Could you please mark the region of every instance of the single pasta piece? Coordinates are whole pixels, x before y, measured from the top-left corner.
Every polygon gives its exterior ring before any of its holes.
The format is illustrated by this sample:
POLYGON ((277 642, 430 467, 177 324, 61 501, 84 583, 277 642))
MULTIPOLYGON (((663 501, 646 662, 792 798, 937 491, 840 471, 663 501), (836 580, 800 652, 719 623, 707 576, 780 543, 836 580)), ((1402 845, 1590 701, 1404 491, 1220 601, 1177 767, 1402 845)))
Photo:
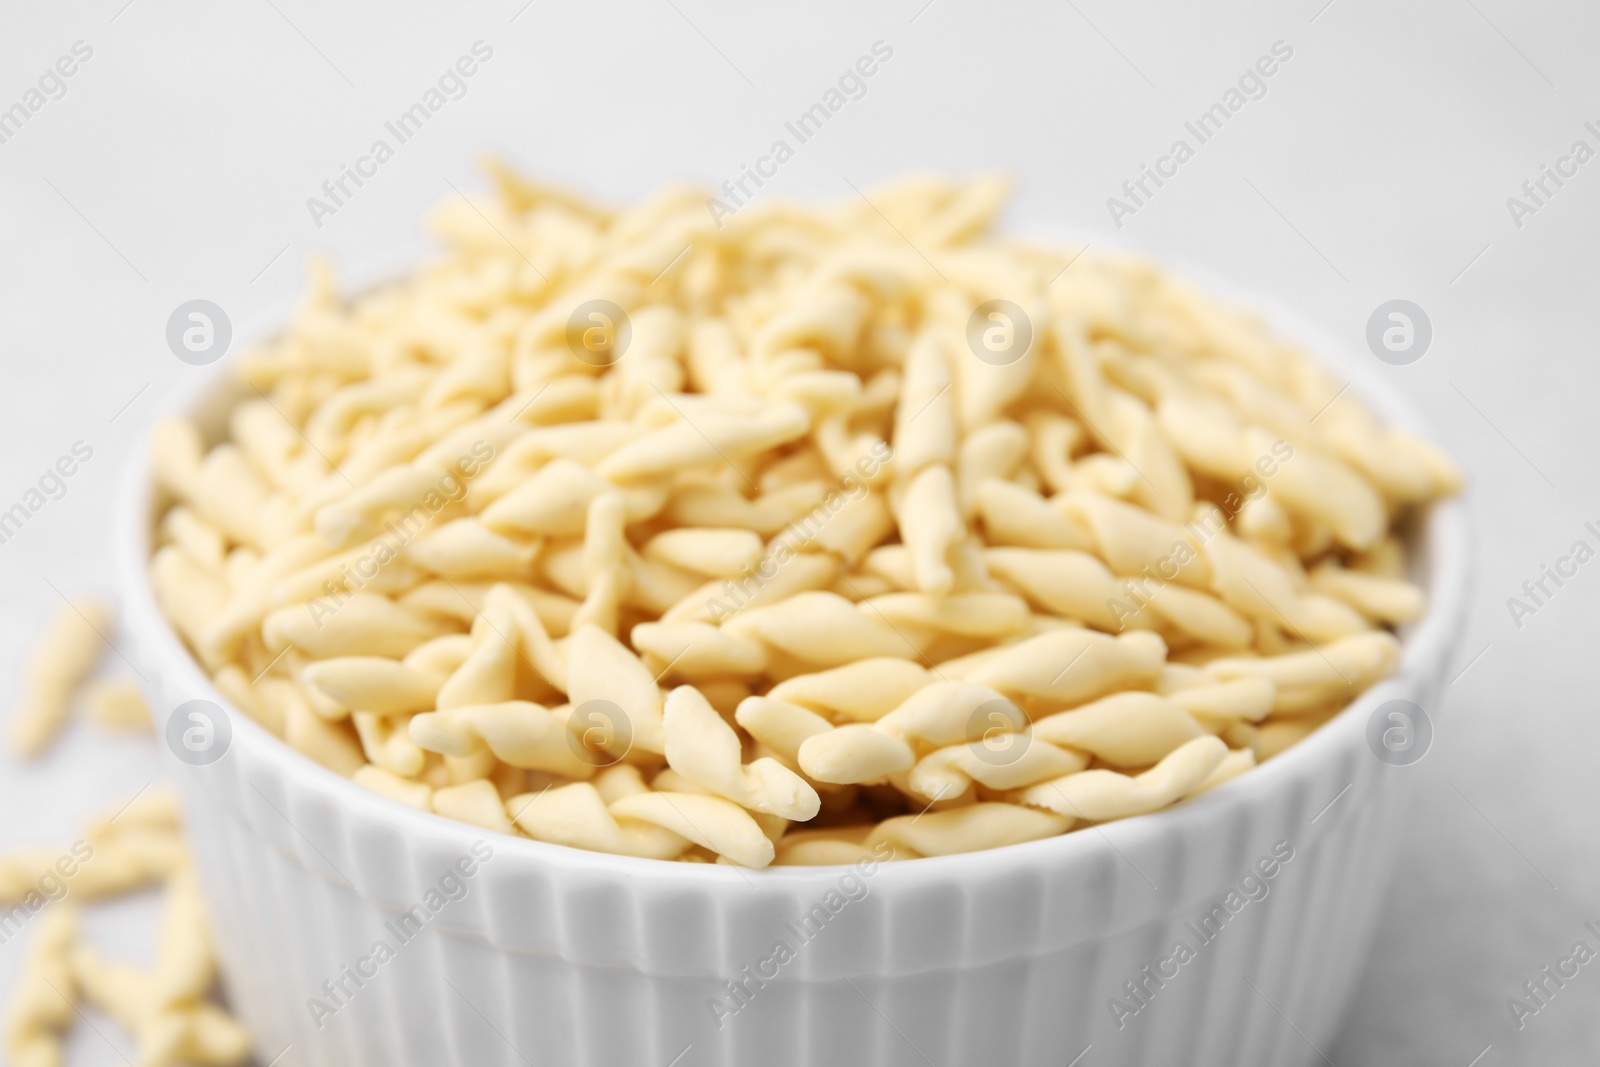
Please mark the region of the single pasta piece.
POLYGON ((1049 809, 1069 818, 1100 822, 1156 811, 1173 803, 1203 785, 1229 755, 1227 745, 1218 738, 1206 736, 1194 739, 1172 751, 1154 767, 1140 775, 1131 777, 1107 770, 1086 771, 1031 787, 1022 794, 1023 803, 1049 809))
POLYGON ((901 816, 887 820, 877 826, 868 837, 868 845, 886 841, 898 853, 911 853, 904 858, 948 855, 1016 844, 1061 834, 1071 825, 1072 819, 1048 812, 1004 803, 980 803, 921 816, 901 816))
POLYGON ((820 811, 820 800, 812 787, 776 760, 760 759, 742 765, 739 735, 693 686, 681 686, 670 693, 665 703, 664 724, 666 755, 669 765, 693 784, 732 801, 749 810, 797 821, 808 821, 820 811))
POLYGON ((92 683, 86 688, 84 696, 86 713, 90 721, 104 729, 121 732, 153 732, 154 727, 150 711, 137 684, 129 679, 112 679, 92 683))
POLYGON ((14 749, 25 758, 37 756, 50 744, 67 719, 74 693, 94 666, 112 624, 109 608, 95 601, 64 604, 49 619, 25 669, 22 695, 11 716, 11 737, 14 749))
POLYGON ((69 962, 78 927, 78 912, 68 906, 51 911, 43 918, 5 1010, 4 1039, 7 1061, 15 1067, 59 1067, 63 1062, 62 1034, 75 1018, 77 987, 69 962))
POLYGON ((515 831, 498 790, 488 779, 479 779, 462 784, 434 790, 431 800, 433 810, 441 815, 488 829, 510 834, 515 831))

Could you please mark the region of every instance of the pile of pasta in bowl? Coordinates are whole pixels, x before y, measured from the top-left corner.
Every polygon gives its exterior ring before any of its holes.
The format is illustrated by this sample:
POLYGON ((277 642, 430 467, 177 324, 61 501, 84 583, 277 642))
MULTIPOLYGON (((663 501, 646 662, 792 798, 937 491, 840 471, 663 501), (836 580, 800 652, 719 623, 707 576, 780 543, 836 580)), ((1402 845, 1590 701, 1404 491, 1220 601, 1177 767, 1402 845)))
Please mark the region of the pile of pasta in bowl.
POLYGON ((654 859, 762 866, 947 855, 1029 841, 1170 806, 1227 781, 1300 740, 1399 664, 1395 628, 1424 612, 1398 533, 1418 507, 1459 489, 1459 471, 1435 446, 1377 422, 1343 384, 1262 325, 1140 260, 1030 244, 992 231, 1007 183, 917 177, 825 207, 756 202, 714 221, 702 191, 672 188, 616 211, 491 166, 497 195, 481 205, 453 198, 431 220, 447 251, 409 277, 346 301, 322 265, 284 332, 234 361, 240 396, 218 441, 183 419, 161 424, 152 447, 161 504, 151 580, 161 607, 230 703, 314 761, 405 804, 497 831, 573 847, 654 859))

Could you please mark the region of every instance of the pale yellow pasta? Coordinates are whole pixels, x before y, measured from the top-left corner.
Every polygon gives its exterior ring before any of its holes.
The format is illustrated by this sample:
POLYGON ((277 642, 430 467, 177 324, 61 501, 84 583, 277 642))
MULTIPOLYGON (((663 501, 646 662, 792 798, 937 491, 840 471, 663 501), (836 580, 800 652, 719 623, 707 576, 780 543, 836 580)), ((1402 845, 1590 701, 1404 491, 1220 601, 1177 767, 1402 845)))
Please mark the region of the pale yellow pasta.
POLYGON ((73 1021, 76 1009, 77 987, 70 965, 70 955, 77 936, 78 914, 74 908, 63 907, 49 913, 41 921, 6 1008, 4 1023, 7 1062, 16 1067, 61 1067, 63 1060, 62 1034, 73 1021))
POLYGON ((410 738, 424 750, 463 759, 487 749, 506 764, 581 779, 591 777, 596 764, 582 754, 581 746, 569 731, 567 716, 528 701, 510 701, 496 704, 459 707, 416 715, 409 723, 410 738))
POLYGON ((885 842, 895 848, 898 857, 939 856, 1005 846, 1057 835, 1070 827, 1072 820, 1050 812, 1005 803, 979 803, 946 811, 937 811, 917 816, 899 816, 880 823, 867 838, 868 845, 885 842))
POLYGON ((431 797, 432 808, 438 814, 487 829, 507 833, 513 833, 513 826, 497 788, 487 778, 434 790, 431 797))
POLYGON ((1111 691, 1150 684, 1159 672, 1165 647, 1160 637, 1136 631, 1117 637, 1082 629, 1052 630, 999 650, 966 672, 966 680, 996 688, 1003 693, 1053 700, 1070 706, 1111 691))
POLYGON ((964 796, 975 781, 992 790, 1004 791, 1016 789, 1084 770, 1091 760, 1087 753, 1044 741, 1035 733, 1024 733, 992 739, 981 736, 965 743, 946 746, 923 756, 912 769, 907 780, 911 790, 934 800, 964 796))
POLYGON ((652 824, 742 865, 763 868, 771 863, 775 855, 772 841, 749 811, 722 797, 673 792, 649 792, 621 798, 609 807, 613 815, 652 824))
POLYGON ((477 517, 454 519, 407 544, 406 553, 412 561, 434 574, 451 579, 471 579, 488 576, 507 577, 530 572, 541 545, 537 540, 520 542, 491 531, 477 517))
MULTIPOLYGON (((217 972, 199 884, 179 835, 176 799, 167 788, 147 788, 115 810, 90 822, 83 839, 58 856, 55 867, 76 901, 137 888, 153 879, 165 879, 166 895, 153 968, 146 970, 107 961, 80 940, 78 910, 74 903, 51 904, 34 930, 35 941, 5 1011, 6 1062, 24 1067, 61 1067, 63 1033, 80 1015, 79 1000, 110 1015, 136 1039, 138 1067, 177 1067, 181 1064, 230 1065, 245 1062, 251 1051, 249 1034, 236 1019, 208 999, 217 972)), ((0 861, 0 873, 13 864, 0 861)))
POLYGON ((440 635, 440 627, 436 622, 402 608, 386 597, 373 593, 361 592, 320 618, 310 602, 277 608, 262 621, 261 632, 269 651, 274 652, 293 646, 316 658, 347 656, 404 656, 426 641, 440 635))
MULTIPOLYGON (((167 545, 157 551, 151 561, 151 585, 158 604, 177 630, 196 650, 206 664, 214 668, 222 668, 224 655, 211 640, 220 614, 226 611, 231 597, 229 583, 224 576, 207 570, 174 545, 167 545)), ((260 623, 258 614, 252 622, 260 623)), ((263 601, 261 614, 266 613, 263 601)))
POLYGON ((1318 649, 1266 657, 1216 659, 1206 666, 1207 671, 1219 679, 1259 678, 1273 683, 1276 688, 1275 709, 1294 694, 1305 690, 1358 692, 1391 673, 1399 661, 1399 644, 1391 635, 1377 630, 1340 639, 1318 649))
POLYGON ((219 1006, 203 1000, 164 1002, 150 982, 150 975, 129 965, 105 961, 90 949, 78 949, 72 956, 72 969, 86 1000, 110 1015, 136 1037, 139 1067, 179 1067, 182 1063, 220 1066, 242 1063, 250 1054, 250 1036, 243 1026, 219 1006))
MULTIPOLYGON (((471 619, 471 631, 466 654, 439 686, 434 705, 440 711, 462 706, 499 703, 514 698, 518 662, 518 622, 509 596, 498 588, 484 598, 483 610, 471 619)), ((419 655, 420 648, 410 655, 419 655)))
POLYGON ((771 606, 753 608, 733 617, 724 625, 730 632, 758 640, 770 647, 818 667, 835 667, 865 656, 915 658, 918 649, 870 610, 865 611, 835 593, 807 590, 771 606))
POLYGON ((811 737, 832 731, 833 726, 826 718, 798 705, 767 697, 751 696, 741 701, 737 707, 735 717, 737 723, 753 738, 778 754, 787 765, 797 765, 801 745, 811 737))
POLYGON ((787 701, 849 721, 874 721, 892 710, 929 682, 933 676, 921 664, 898 658, 875 658, 867 657, 834 669, 798 676, 779 683, 768 693, 772 698, 787 701))
POLYGON ((1143 814, 1161 809, 1199 788, 1216 770, 1229 753, 1227 745, 1216 737, 1202 736, 1178 746, 1147 772, 1131 777, 1108 770, 1090 770, 1033 786, 1022 793, 1022 803, 1045 808, 1067 817, 1097 822, 1143 814))
POLYGON ((1091 547, 1090 535, 1083 527, 1029 488, 1011 481, 991 477, 982 481, 975 490, 975 506, 990 542, 994 544, 1039 549, 1087 549, 1091 547))
POLYGON ((674 689, 665 701, 664 718, 665 754, 670 767, 694 785, 739 804, 750 811, 779 816, 792 821, 807 821, 816 815, 821 804, 813 788, 775 759, 758 759, 748 764, 741 764, 741 742, 736 732, 692 685, 674 689))
POLYGON ((64 884, 75 899, 86 901, 130 891, 167 876, 184 861, 185 852, 178 830, 176 798, 168 788, 157 786, 142 791, 130 802, 88 821, 81 839, 70 846, 30 847, 0 854, 0 904, 21 902, 31 907, 44 905, 41 884, 48 888, 48 878, 64 884))
MULTIPOLYGON (((1073 550, 1048 550, 1002 547, 988 549, 984 554, 985 564, 998 578, 1046 611, 1070 618, 1077 618, 1101 629, 1116 631, 1122 623, 1115 606, 1124 595, 1114 576, 1104 563, 1089 553, 1073 550)), ((1126 615, 1129 623, 1143 623, 1143 628, 1150 628, 1154 622, 1131 611, 1126 615)))
POLYGON ((1210 775, 1188 793, 1189 797, 1197 796, 1227 782, 1232 780, 1257 765, 1256 752, 1250 747, 1242 747, 1237 749, 1231 749, 1210 775))
POLYGON ((949 634, 996 639, 1021 634, 1027 630, 1029 622, 1028 606, 1020 597, 999 593, 956 593, 943 596, 910 592, 886 594, 870 598, 863 602, 873 615, 894 627, 924 628, 949 634))
POLYGON ((694 681, 760 675, 766 670, 769 658, 766 648, 761 642, 708 623, 693 621, 666 623, 642 623, 634 627, 630 636, 634 647, 686 680, 694 681))
POLYGON ((1104 762, 1119 767, 1143 767, 1156 763, 1178 747, 1202 735, 1204 731, 1196 719, 1174 701, 1153 693, 1131 691, 1110 695, 1069 710, 1039 719, 1033 726, 1034 736, 1054 744, 1068 746, 1090 753, 1104 762))
POLYGON ((797 749, 797 761, 808 776, 816 781, 834 784, 876 783, 891 775, 908 771, 915 765, 915 750, 907 741, 866 725, 848 724, 833 730, 806 738, 797 749))
POLYGON ((1308 717, 1273 719, 1262 724, 1256 731, 1251 748, 1262 760, 1271 758, 1308 736, 1327 716, 1323 715, 1314 718, 1308 717))
POLYGON ((1181 687, 1163 691, 1170 700, 1190 713, 1203 725, 1228 724, 1242 720, 1254 722, 1266 717, 1272 709, 1277 688, 1266 678, 1242 678, 1214 684, 1209 675, 1202 674, 1202 680, 1192 681, 1181 687))
POLYGON ((90 721, 103 728, 117 731, 150 732, 154 729, 149 708, 138 685, 130 679, 114 679, 92 682, 84 691, 85 710, 90 721))
POLYGON ((357 769, 351 777, 354 781, 372 790, 399 802, 424 811, 432 809, 432 797, 434 790, 427 783, 410 780, 374 764, 368 764, 357 769))
POLYGON ((739 529, 701 529, 688 528, 662 531, 644 544, 641 550, 646 557, 712 577, 733 577, 758 563, 764 546, 759 536, 752 531, 739 529))
POLYGON ((437 705, 442 680, 439 675, 419 670, 397 660, 373 656, 353 656, 324 659, 308 664, 302 674, 309 684, 346 709, 357 709, 381 715, 389 715, 428 710, 437 705))
POLYGON ((616 210, 522 180, 495 164, 499 200, 478 211, 454 198, 437 219, 447 252, 425 271, 348 302, 319 265, 304 309, 277 338, 239 357, 247 395, 213 438, 181 419, 157 429, 152 463, 167 504, 150 570, 159 603, 230 701, 306 755, 397 801, 499 832, 628 856, 757 866, 930 856, 1017 843, 1168 806, 1223 784, 1293 743, 1399 666, 1398 627, 1425 612, 1399 537, 1414 509, 1459 488, 1461 476, 1438 449, 1379 423, 1340 384, 1254 319, 1221 307, 1147 263, 1025 244, 990 233, 1008 183, 921 176, 832 207, 756 204, 715 224, 687 190, 616 210))
POLYGON ((626 546, 625 528, 627 517, 622 494, 608 491, 595 498, 589 507, 582 557, 586 595, 572 621, 575 628, 592 625, 613 636, 617 632, 622 601, 632 585, 632 571, 626 546))
MULTIPOLYGON (((580 782, 557 787, 541 793, 511 798, 507 805, 518 827, 536 840, 616 854, 671 860, 690 848, 691 840, 652 820, 621 817, 611 811, 595 786, 580 782)), ((621 804, 628 798, 619 798, 613 803, 621 804)))
POLYGON ((917 473, 905 488, 899 507, 898 523, 902 538, 910 551, 917 588, 936 595, 950 593, 956 586, 956 571, 952 556, 966 533, 956 497, 954 480, 947 465, 934 464, 917 473))
POLYGON ((351 719, 366 757, 371 763, 391 773, 405 777, 417 776, 426 765, 426 754, 409 736, 409 716, 385 717, 372 712, 355 712, 351 719))
POLYGON ((1332 561, 1327 561, 1315 568, 1309 577, 1313 589, 1343 601, 1373 620, 1396 624, 1414 621, 1421 616, 1425 606, 1421 591, 1409 582, 1364 573, 1358 570, 1345 568, 1332 561))
POLYGON ((584 532, 589 504, 612 487, 578 462, 563 457, 555 459, 539 468, 510 492, 491 503, 482 513, 482 520, 486 527, 501 533, 551 537, 570 537, 584 532))
POLYGON ((581 708, 594 702, 604 702, 606 714, 614 706, 626 718, 633 743, 646 752, 663 753, 665 746, 661 692, 650 672, 627 647, 598 626, 579 627, 570 640, 571 672, 568 693, 574 707, 581 708))
POLYGON ((799 593, 825 589, 834 583, 841 571, 841 562, 830 554, 797 554, 788 557, 788 562, 776 569, 775 576, 761 584, 736 582, 730 594, 728 580, 709 582, 687 593, 660 616, 662 621, 701 621, 716 622, 780 602, 799 593))
POLYGON ((270 717, 283 723, 284 738, 290 745, 334 772, 348 776, 366 762, 358 737, 348 723, 331 723, 315 712, 294 682, 276 677, 262 677, 255 687, 260 699, 271 707, 270 717))
POLYGON ((842 827, 835 830, 799 830, 786 833, 778 844, 774 866, 787 866, 847 865, 879 858, 877 854, 864 843, 872 828, 869 824, 853 827, 842 827))
POLYGON ((158 1004, 171 1005, 203 998, 208 992, 215 978, 215 968, 204 918, 203 903, 199 884, 192 867, 185 865, 168 879, 164 914, 158 940, 157 961, 149 996, 158 1004))
POLYGON ((87 601, 63 604, 48 621, 25 667, 22 695, 11 716, 10 729, 13 747, 24 757, 35 757, 51 742, 66 721, 74 694, 95 664, 111 624, 110 612, 103 604, 87 601))

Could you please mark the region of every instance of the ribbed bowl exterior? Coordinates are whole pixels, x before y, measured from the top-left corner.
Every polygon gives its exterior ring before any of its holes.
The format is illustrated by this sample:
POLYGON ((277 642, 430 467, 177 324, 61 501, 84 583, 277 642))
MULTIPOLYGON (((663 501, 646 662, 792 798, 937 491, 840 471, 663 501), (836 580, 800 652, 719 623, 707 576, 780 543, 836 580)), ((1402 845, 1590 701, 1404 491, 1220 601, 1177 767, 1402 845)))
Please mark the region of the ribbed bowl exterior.
MULTIPOLYGON (((477 832, 383 803, 351 804, 337 780, 261 756, 255 739, 239 740, 224 761, 198 772, 181 764, 192 836, 211 907, 231 999, 257 1035, 263 1062, 289 1047, 284 1063, 340 1067, 546 1064, 579 1067, 670 1063, 732 1065, 1064 1064, 1092 1045, 1093 1064, 1286 1065, 1313 1061, 1334 1033, 1371 936, 1406 803, 1407 768, 1383 765, 1366 749, 1362 714, 1335 722, 1316 764, 1125 825, 969 857, 881 866, 839 889, 844 869, 745 871, 618 862, 477 832), (457 899, 403 944, 395 922, 477 842, 493 847, 457 899), (1214 933, 1202 918, 1282 842, 1293 850, 1260 899, 1246 904, 1214 933), (1164 984, 1144 975, 1181 940, 1194 955, 1164 984), (380 939, 397 951, 360 984, 347 975, 380 939), (846 902, 824 923, 801 924, 832 888, 846 902), (748 1002, 733 1013, 726 981, 744 981, 748 1002), (762 964, 780 939, 795 951, 791 962, 762 964), (1141 1008, 1123 983, 1142 980, 1149 1002, 1141 1008), (1112 1012, 1112 997, 1137 1014, 1112 1012)), ((1393 687, 1383 698, 1426 695, 1393 687)))
MULTIPOLYGON (((1335 1032, 1374 929, 1415 772, 1379 761, 1366 746, 1366 722, 1378 704, 1400 697, 1433 707, 1445 645, 1442 628, 1410 642, 1403 674, 1377 687, 1298 747, 1210 794, 1166 812, 991 852, 870 867, 751 870, 614 858, 505 837, 405 808, 321 769, 238 715, 229 753, 207 768, 171 761, 183 790, 231 1001, 256 1033, 261 1060, 316 1067, 509 1066, 614 1067, 637 1064, 802 1067, 833 1065, 999 1064, 1062 1067, 1087 1049, 1082 1064, 1280 1066, 1317 1061, 1335 1032), (430 916, 425 895, 452 874, 451 899, 430 916), (1229 914, 1227 895, 1253 872, 1252 899, 1229 914), (1293 855, 1265 880, 1256 866, 1276 850, 1293 855), (420 919, 401 927, 399 916, 421 903, 420 919), (373 958, 379 940, 394 950, 390 961, 373 958), (1170 963, 1180 940, 1194 958, 1170 963)), ((152 683, 152 706, 167 709, 198 696, 224 703, 170 636, 147 619, 129 631, 162 637, 138 654, 152 683)))
MULTIPOLYGON (((393 803, 315 765, 236 712, 228 754, 205 768, 169 760, 182 789, 230 1001, 255 1033, 259 1062, 277 1067, 694 1067, 961 1066, 1283 1067, 1323 1061, 1363 963, 1395 857, 1414 771, 1377 760, 1366 742, 1368 720, 1381 703, 1401 697, 1433 709, 1464 595, 1466 544, 1460 505, 1434 506, 1414 537, 1416 577, 1430 590, 1429 617, 1406 631, 1403 668, 1303 742, 1239 779, 1172 810, 1002 850, 872 867, 745 869, 625 859, 492 834, 393 803), (1275 849, 1293 854, 1234 915, 1227 895, 1275 849), (442 885, 457 897, 430 915, 426 895, 442 885), (1222 905, 1214 938, 1201 919, 1222 905), (1178 941, 1193 954, 1171 963, 1178 941), (400 917, 421 903, 409 928, 400 917)), ((191 698, 228 706, 158 613, 145 574, 151 523, 146 456, 132 456, 115 530, 126 635, 148 681, 158 719, 191 698)), ((1415 427, 1416 420, 1369 372, 1349 368, 1387 418, 1415 427)), ((213 425, 232 397, 214 381, 184 410, 213 425)))

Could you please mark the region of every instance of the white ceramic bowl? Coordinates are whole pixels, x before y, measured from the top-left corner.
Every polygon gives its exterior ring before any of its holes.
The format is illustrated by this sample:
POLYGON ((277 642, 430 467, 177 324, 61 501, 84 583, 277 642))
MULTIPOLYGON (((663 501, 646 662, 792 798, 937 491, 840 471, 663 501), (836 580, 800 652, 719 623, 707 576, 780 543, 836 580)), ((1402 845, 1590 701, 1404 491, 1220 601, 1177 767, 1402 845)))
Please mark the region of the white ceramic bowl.
MULTIPOLYGON (((231 749, 209 767, 167 761, 182 786, 231 1002, 255 1033, 261 1062, 290 1067, 545 1067, 819 1067, 845 1064, 1262 1067, 1318 1062, 1333 1040, 1368 947, 1392 867, 1414 771, 1380 762, 1366 744, 1367 722, 1379 704, 1400 697, 1433 708, 1464 597, 1466 542, 1459 504, 1432 506, 1414 535, 1412 569, 1431 597, 1428 616, 1405 632, 1403 667, 1307 739, 1236 781, 1162 813, 983 853, 878 865, 869 875, 846 868, 739 869, 617 857, 497 835, 400 805, 319 767, 231 708, 231 749), (1276 848, 1294 853, 1265 884, 1269 894, 1204 927, 1202 916, 1245 899, 1227 895, 1276 848), (493 851, 467 878, 451 872, 475 846, 493 851), (430 916, 425 896, 441 884, 458 898, 430 916), (397 917, 421 901, 425 928, 397 927, 397 917), (1179 940, 1194 952, 1185 963, 1171 956, 1179 940), (1137 981, 1149 995, 1142 1006, 1127 991, 1137 981), (744 983, 743 1004, 730 997, 730 980, 744 983)), ((152 522, 147 455, 133 455, 113 529, 127 639, 147 678, 158 724, 190 698, 228 706, 158 611, 146 575, 152 522)), ((1381 380, 1373 360, 1331 360, 1384 420, 1425 432, 1411 411, 1381 380)), ((213 367, 167 409, 189 413, 215 434, 236 393, 213 367)), ((1249 295, 1238 300, 1326 359, 1343 349, 1249 295)))

